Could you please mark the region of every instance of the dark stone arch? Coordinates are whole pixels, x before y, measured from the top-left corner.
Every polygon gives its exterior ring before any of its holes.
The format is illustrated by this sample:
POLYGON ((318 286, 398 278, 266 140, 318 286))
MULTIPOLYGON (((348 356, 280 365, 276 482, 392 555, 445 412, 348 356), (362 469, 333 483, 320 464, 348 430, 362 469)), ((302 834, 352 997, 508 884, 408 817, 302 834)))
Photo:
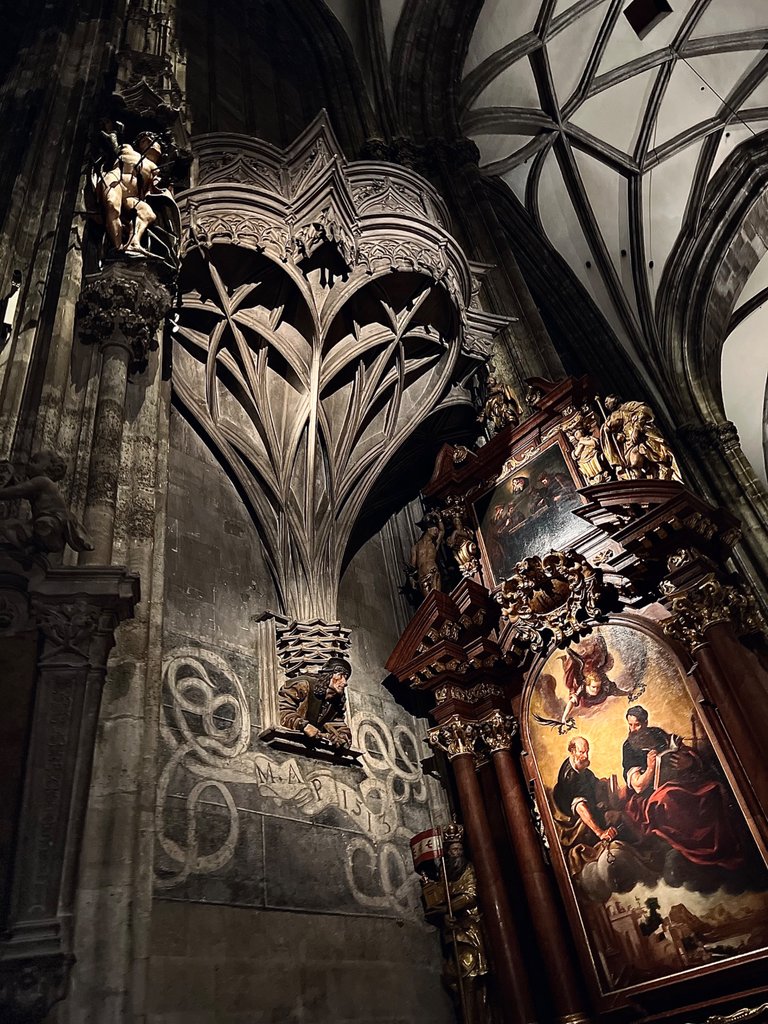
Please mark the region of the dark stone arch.
POLYGON ((245 6, 237 0, 188 0, 178 8, 178 38, 187 58, 186 92, 194 134, 213 131, 233 131, 257 136, 280 147, 289 144, 323 107, 327 110, 344 151, 352 158, 359 152, 365 139, 376 132, 376 121, 351 44, 345 32, 321 0, 258 0, 245 6))
POLYGON ((395 32, 391 61, 394 95, 404 132, 415 139, 434 138, 454 139, 462 136, 458 120, 461 74, 474 27, 485 0, 466 0, 462 4, 449 0, 435 0, 427 4, 420 0, 407 0, 395 32))
POLYGON ((705 191, 702 216, 681 234, 666 265, 657 300, 657 318, 665 352, 667 383, 685 403, 687 416, 703 420, 723 420, 725 416, 720 385, 720 355, 727 336, 734 306, 749 277, 768 247, 768 132, 764 132, 737 148, 715 175, 705 191), (685 384, 685 395, 680 395, 680 384, 685 384))

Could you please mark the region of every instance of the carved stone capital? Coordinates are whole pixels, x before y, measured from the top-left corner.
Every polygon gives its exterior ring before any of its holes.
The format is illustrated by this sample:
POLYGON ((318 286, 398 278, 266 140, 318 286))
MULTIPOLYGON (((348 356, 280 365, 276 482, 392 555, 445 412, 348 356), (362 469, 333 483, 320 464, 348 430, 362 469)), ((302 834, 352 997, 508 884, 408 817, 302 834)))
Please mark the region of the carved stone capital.
POLYGON ((109 263, 103 271, 85 280, 78 304, 79 330, 80 339, 87 344, 116 345, 124 347, 129 354, 133 372, 141 372, 146 365, 148 355, 154 344, 156 334, 174 301, 169 287, 154 268, 142 261, 138 263, 109 263))
POLYGON ((40 629, 58 654, 68 652, 87 657, 87 650, 91 637, 99 625, 100 611, 98 606, 80 597, 75 600, 52 604, 35 599, 32 603, 32 609, 40 629))
POLYGON ((496 710, 491 716, 483 720, 480 724, 480 729, 484 746, 491 754, 501 751, 511 749, 514 737, 517 733, 518 729, 517 723, 513 716, 496 710))
POLYGON ((74 957, 65 955, 43 956, 19 960, 15 958, 3 959, 0 952, 0 1018, 7 1024, 36 1024, 44 1019, 53 1005, 64 998, 74 957))
POLYGON ((603 593, 602 571, 593 567, 580 553, 569 551, 553 551, 544 557, 535 556, 524 560, 517 564, 510 578, 503 582, 494 595, 502 608, 502 615, 512 628, 512 645, 516 653, 523 656, 529 651, 541 651, 549 638, 559 645, 576 638, 583 632, 588 631, 600 612, 599 603, 603 593))
POLYGON ((669 603, 671 617, 663 625, 664 633, 692 649, 706 642, 706 631, 716 623, 730 622, 738 635, 766 631, 766 624, 753 596, 745 585, 722 584, 714 574, 710 574, 694 587, 671 596, 669 603))
POLYGON ((725 455, 730 455, 740 450, 740 441, 735 424, 730 421, 725 421, 721 423, 693 424, 685 425, 679 429, 678 434, 685 442, 688 447, 693 447, 698 457, 710 458, 713 448, 725 455))
POLYGON ((470 755, 474 756, 478 753, 477 744, 480 737, 479 727, 476 723, 465 721, 456 715, 444 723, 430 730, 428 740, 430 746, 445 753, 450 760, 463 755, 470 755))

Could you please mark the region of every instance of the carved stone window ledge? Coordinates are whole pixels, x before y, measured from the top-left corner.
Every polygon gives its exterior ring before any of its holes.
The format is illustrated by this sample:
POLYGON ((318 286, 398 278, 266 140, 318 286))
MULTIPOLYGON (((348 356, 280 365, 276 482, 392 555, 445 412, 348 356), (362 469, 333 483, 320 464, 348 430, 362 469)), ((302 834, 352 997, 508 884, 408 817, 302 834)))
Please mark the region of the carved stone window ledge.
POLYGON ((339 765, 348 765, 360 767, 359 759, 364 752, 351 748, 334 748, 323 742, 317 742, 310 739, 302 732, 297 730, 291 730, 278 727, 271 727, 261 732, 258 738, 272 748, 309 757, 313 759, 339 765))

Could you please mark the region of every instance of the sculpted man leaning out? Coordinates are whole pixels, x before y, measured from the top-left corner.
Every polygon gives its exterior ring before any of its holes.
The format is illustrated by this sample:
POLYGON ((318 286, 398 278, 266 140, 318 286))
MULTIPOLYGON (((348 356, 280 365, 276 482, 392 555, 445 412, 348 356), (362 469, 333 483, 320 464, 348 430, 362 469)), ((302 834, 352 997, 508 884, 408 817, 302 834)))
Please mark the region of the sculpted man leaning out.
POLYGON ((332 658, 326 664, 322 672, 316 675, 304 675, 286 683, 280 688, 278 705, 280 725, 284 728, 301 732, 311 741, 325 743, 339 749, 348 748, 351 744, 351 733, 345 719, 346 707, 345 692, 351 672, 351 665, 344 658, 332 658))

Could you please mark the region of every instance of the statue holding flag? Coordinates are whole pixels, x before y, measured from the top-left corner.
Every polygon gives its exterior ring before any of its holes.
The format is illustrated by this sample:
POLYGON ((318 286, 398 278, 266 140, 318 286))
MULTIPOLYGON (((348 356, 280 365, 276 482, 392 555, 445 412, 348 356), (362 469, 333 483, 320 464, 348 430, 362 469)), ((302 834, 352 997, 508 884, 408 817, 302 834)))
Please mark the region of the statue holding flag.
POLYGON ((444 983, 458 1000, 464 1024, 492 1024, 500 1018, 491 1003, 489 988, 490 977, 477 894, 477 884, 474 869, 464 852, 463 826, 455 822, 444 827, 428 830, 413 837, 411 843, 414 865, 422 881, 422 894, 427 918, 441 927, 444 946, 450 955, 446 958, 443 975, 444 983))

